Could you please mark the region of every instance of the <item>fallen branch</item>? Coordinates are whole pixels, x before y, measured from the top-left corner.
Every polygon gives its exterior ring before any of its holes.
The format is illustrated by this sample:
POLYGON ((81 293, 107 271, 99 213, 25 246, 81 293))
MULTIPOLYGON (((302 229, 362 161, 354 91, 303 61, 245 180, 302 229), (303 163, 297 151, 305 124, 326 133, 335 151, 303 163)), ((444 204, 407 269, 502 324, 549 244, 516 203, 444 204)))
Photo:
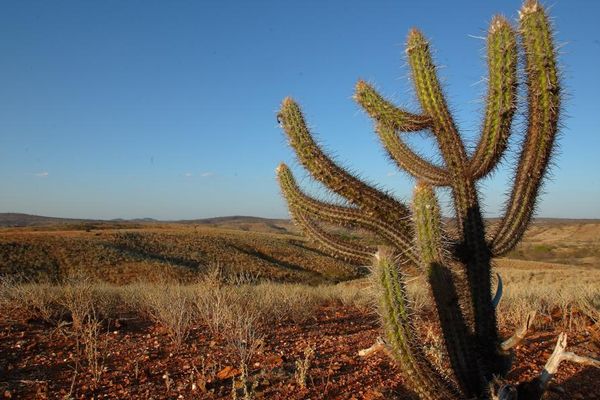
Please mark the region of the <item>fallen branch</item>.
POLYGON ((567 352, 565 351, 567 344, 567 336, 564 332, 559 335, 556 346, 552 354, 547 361, 543 370, 540 375, 539 380, 540 389, 546 390, 549 383, 558 370, 559 364, 563 361, 568 361, 588 366, 592 366, 600 369, 600 360, 597 360, 590 357, 582 356, 576 354, 572 352, 567 352))
POLYGON ((526 336, 534 320, 537 313, 536 311, 531 311, 524 322, 515 332, 511 337, 502 342, 501 346, 502 350, 508 350, 513 348, 517 346, 526 336))
POLYGON ((386 344, 382 337, 377 337, 377 338, 374 344, 370 347, 359 351, 358 354, 361 357, 369 357, 375 354, 380 351, 385 350, 386 346, 386 344))

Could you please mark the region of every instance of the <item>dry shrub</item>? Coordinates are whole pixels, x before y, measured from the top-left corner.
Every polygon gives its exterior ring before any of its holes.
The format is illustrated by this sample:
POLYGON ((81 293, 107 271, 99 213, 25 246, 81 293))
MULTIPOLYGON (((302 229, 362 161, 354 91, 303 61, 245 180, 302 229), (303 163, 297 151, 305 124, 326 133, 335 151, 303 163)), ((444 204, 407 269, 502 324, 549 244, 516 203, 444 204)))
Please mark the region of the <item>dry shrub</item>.
POLYGON ((110 312, 108 305, 115 301, 112 297, 115 293, 104 285, 86 277, 79 276, 67 278, 57 289, 60 293, 58 301, 71 320, 70 329, 65 331, 67 335, 71 335, 75 340, 76 346, 76 371, 82 363, 87 367, 92 376, 91 386, 95 388, 99 381, 104 370, 104 365, 108 355, 108 351, 106 339, 102 334, 106 320, 102 317, 110 312))
POLYGON ((64 314, 64 310, 60 304, 61 290, 54 285, 47 283, 40 283, 30 282, 13 278, 4 277, 0 283, 1 290, 0 307, 6 311, 5 315, 22 315, 29 319, 34 319, 41 320, 50 324, 55 325, 60 321, 64 314))
POLYGON ((127 287, 128 295, 126 295, 127 301, 131 307, 150 319, 165 329, 171 340, 176 346, 180 346, 189 335, 194 323, 193 294, 189 287, 176 283, 168 283, 164 284, 137 284, 127 287))
POLYGON ((295 365, 296 369, 294 374, 295 380, 299 387, 302 389, 306 388, 307 381, 309 370, 311 366, 315 353, 314 347, 308 346, 304 350, 304 359, 296 360, 295 365))
POLYGON ((95 288, 93 280, 83 278, 69 278, 61 287, 61 294, 59 301, 62 306, 68 313, 72 321, 72 330, 78 333, 82 332, 84 325, 92 319, 96 319, 95 288))

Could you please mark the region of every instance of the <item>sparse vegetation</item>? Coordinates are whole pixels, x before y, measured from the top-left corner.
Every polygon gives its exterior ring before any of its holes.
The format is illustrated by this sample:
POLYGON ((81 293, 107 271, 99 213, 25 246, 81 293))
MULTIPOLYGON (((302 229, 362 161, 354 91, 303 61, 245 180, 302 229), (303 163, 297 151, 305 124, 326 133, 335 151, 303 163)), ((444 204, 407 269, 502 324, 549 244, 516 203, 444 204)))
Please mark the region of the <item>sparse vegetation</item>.
POLYGON ((99 235, 76 231, 25 232, 21 230, 6 230, 0 233, 0 275, 20 275, 34 281, 58 282, 76 274, 84 274, 95 279, 121 284, 135 282, 141 276, 148 280, 174 279, 192 281, 202 276, 216 263, 221 263, 231 275, 240 272, 252 274, 256 277, 285 282, 301 282, 317 284, 360 277, 360 273, 346 263, 326 255, 303 239, 294 235, 208 228, 172 227, 125 231, 104 231, 99 235))

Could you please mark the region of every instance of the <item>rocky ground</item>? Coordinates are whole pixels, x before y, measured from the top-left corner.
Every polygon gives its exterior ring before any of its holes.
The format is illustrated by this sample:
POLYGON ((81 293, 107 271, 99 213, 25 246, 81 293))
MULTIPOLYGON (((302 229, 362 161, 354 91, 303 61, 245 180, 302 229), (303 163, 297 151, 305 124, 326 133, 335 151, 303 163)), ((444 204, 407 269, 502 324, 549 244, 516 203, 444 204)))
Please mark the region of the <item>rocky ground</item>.
MULTIPOLYGON (((182 345, 175 346, 164 331, 152 324, 136 317, 122 319, 103 326, 99 333, 85 339, 72 334, 69 326, 52 326, 41 321, 27 320, 16 315, 0 319, 0 397, 18 399, 218 399, 251 397, 269 399, 410 399, 412 394, 404 387, 401 372, 382 352, 367 358, 358 357, 357 351, 371 346, 379 333, 378 319, 365 308, 329 304, 320 308, 315 316, 301 323, 283 322, 271 328, 263 338, 254 342, 255 348, 248 363, 247 373, 243 373, 239 360, 249 348, 248 343, 227 343, 201 326, 195 328, 182 345)), ((548 315, 542 329, 535 332, 516 350, 516 360, 510 380, 522 380, 536 376, 553 349, 559 330, 548 315)), ((560 386, 563 394, 549 394, 549 399, 600 399, 600 370, 564 363, 554 382, 560 386)), ((569 349, 584 355, 597 355, 600 351, 600 326, 590 323, 569 333, 569 349)), ((429 343, 426 352, 436 358, 435 343, 429 343)), ((435 332, 429 332, 428 338, 436 338, 435 332)))

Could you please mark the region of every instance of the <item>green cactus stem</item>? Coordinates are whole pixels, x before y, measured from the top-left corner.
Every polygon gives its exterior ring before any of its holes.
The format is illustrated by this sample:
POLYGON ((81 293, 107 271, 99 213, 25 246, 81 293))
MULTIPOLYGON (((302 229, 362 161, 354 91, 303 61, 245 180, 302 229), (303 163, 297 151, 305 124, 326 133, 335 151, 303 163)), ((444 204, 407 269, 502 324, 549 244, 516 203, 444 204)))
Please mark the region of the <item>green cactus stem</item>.
POLYGON ((302 192, 298 186, 291 171, 286 165, 282 163, 277 167, 277 176, 281 190, 289 205, 291 210, 299 210, 310 215, 319 220, 348 227, 359 227, 369 231, 379 236, 398 250, 398 255, 402 256, 404 262, 416 263, 418 259, 412 248, 412 240, 405 232, 398 230, 395 226, 371 217, 359 209, 330 204, 314 199, 302 192))
POLYGON ((476 179, 487 176, 497 165, 507 146, 513 118, 517 105, 516 98, 518 82, 517 77, 517 61, 518 55, 515 31, 504 17, 498 15, 492 19, 487 38, 487 57, 489 74, 488 79, 488 93, 486 99, 485 115, 480 140, 470 162, 471 175, 476 179))
POLYGON ((375 282, 381 294, 379 298, 379 306, 384 325, 384 329, 390 353, 399 363, 411 389, 417 393, 422 399, 435 400, 443 400, 460 399, 461 397, 456 388, 441 374, 434 367, 427 359, 422 351, 422 346, 416 334, 412 319, 413 311, 407 296, 405 284, 405 278, 395 262, 391 250, 382 246, 375 257, 373 271, 375 282))
POLYGON ((561 99, 559 76, 556 59, 556 51, 553 41, 550 22, 544 10, 537 1, 526 1, 520 12, 520 30, 523 47, 525 51, 525 68, 527 79, 528 100, 527 131, 514 181, 514 184, 506 210, 496 231, 493 236, 492 247, 493 254, 499 256, 508 252, 520 241, 531 219, 540 187, 548 166, 557 132, 561 99))
POLYGON ((423 270, 425 270, 435 304, 446 347, 456 380, 464 395, 470 398, 479 395, 484 392, 487 387, 483 368, 477 358, 476 349, 461 311, 454 278, 450 269, 445 266, 442 225, 440 209, 434 192, 431 186, 421 182, 416 185, 413 196, 413 216, 417 249, 420 256, 423 270))

